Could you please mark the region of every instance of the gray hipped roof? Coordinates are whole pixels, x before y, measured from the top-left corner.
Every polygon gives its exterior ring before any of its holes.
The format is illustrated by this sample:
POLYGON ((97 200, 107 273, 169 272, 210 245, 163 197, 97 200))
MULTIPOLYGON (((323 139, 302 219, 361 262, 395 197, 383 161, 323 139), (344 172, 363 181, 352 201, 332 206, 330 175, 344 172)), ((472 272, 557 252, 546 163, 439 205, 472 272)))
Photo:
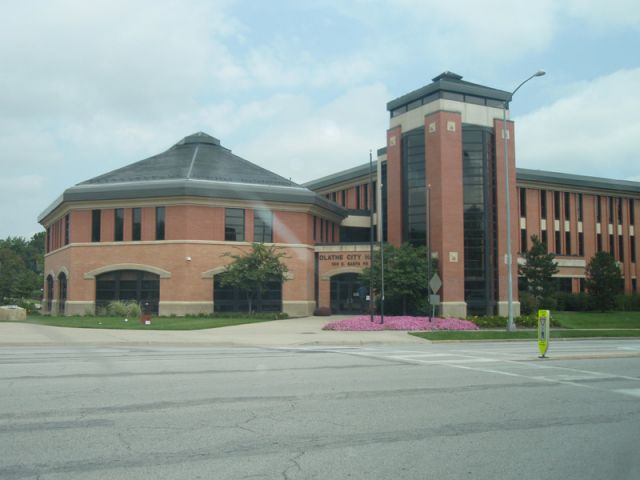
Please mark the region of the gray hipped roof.
POLYGON ((184 138, 166 151, 148 158, 82 182, 68 189, 38 217, 40 222, 63 202, 150 198, 157 197, 192 196, 260 202, 276 202, 310 204, 324 208, 341 217, 346 217, 347 213, 345 209, 310 190, 233 154, 230 150, 220 145, 219 140, 200 131, 184 138))
POLYGON ((234 154, 228 149, 222 146, 218 139, 202 132, 198 132, 184 138, 164 152, 80 183, 79 185, 110 184, 124 182, 137 182, 161 180, 204 180, 279 186, 294 187, 299 186, 291 181, 244 159, 234 154))

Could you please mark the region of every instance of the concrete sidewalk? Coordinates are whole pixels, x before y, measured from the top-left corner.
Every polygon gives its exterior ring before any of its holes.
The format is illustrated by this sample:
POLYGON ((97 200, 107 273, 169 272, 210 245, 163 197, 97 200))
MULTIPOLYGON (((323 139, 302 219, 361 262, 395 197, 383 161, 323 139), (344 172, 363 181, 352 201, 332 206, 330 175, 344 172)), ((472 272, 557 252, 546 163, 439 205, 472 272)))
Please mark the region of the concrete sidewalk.
POLYGON ((383 331, 357 332, 323 331, 322 327, 331 321, 337 320, 344 317, 305 317, 201 330, 179 331, 141 330, 123 330, 57 327, 20 323, 0 322, 0 346, 75 345, 185 345, 250 346, 328 345, 408 344, 424 344, 429 342, 413 336, 404 331, 383 331))

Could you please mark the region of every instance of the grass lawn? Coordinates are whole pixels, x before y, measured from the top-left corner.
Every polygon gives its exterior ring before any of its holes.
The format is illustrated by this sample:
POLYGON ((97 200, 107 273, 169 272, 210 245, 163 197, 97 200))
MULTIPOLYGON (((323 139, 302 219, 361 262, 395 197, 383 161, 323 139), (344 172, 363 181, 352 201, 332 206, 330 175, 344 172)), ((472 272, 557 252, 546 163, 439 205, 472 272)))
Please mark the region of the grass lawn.
MULTIPOLYGON (((561 324, 561 329, 551 328, 551 338, 582 338, 605 337, 640 337, 640 312, 552 312, 552 317, 561 324)), ((537 339, 537 330, 518 330, 513 332, 490 330, 481 330, 479 331, 439 331, 410 333, 413 335, 430 340, 491 340, 514 339, 537 339)))
POLYGON ((595 312, 552 312, 552 316, 565 328, 576 329, 590 329, 594 328, 599 329, 640 329, 640 311, 626 312, 609 312, 605 313, 595 312))
POLYGON ((40 316, 28 316, 27 323, 65 327, 84 328, 113 329, 168 330, 193 330, 214 328, 244 324, 269 321, 274 319, 263 316, 234 318, 206 317, 153 317, 150 325, 141 324, 138 319, 130 319, 126 323, 122 317, 88 317, 40 316))

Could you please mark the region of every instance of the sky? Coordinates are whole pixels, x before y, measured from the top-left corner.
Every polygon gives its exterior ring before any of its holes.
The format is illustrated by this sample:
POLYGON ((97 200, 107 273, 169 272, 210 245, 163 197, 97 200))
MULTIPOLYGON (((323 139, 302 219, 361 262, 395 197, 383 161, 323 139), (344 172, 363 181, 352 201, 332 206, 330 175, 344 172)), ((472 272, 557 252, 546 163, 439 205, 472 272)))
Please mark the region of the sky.
POLYGON ((191 133, 202 131, 218 138, 237 155, 299 183, 368 162, 369 152, 384 146, 389 119, 386 102, 430 83, 432 78, 447 70, 462 75, 465 80, 509 91, 540 68, 548 72, 519 89, 511 104, 511 117, 516 123, 517 167, 640 181, 640 3, 635 0, 465 0, 209 0, 150 1, 0 0, 0 236, 30 236, 42 229, 36 217, 69 186, 161 152, 191 133))

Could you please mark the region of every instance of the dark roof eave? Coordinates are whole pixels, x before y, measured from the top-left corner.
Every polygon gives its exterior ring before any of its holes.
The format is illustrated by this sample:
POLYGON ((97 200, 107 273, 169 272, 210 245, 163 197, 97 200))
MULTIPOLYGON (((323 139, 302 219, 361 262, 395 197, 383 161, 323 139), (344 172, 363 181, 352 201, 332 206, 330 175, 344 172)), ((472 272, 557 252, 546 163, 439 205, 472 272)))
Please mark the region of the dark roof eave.
MULTIPOLYGON (((302 184, 302 186, 315 191, 326 187, 370 175, 370 164, 366 163, 349 169, 314 180, 302 184)), ((374 176, 376 176, 377 160, 373 160, 374 176)))
POLYGON ((64 202, 83 202, 128 199, 144 199, 148 198, 192 196, 210 198, 241 200, 253 202, 268 202, 299 203, 317 206, 343 218, 347 217, 347 210, 304 187, 281 187, 269 185, 239 184, 235 183, 186 180, 174 180, 157 182, 133 182, 117 184, 101 184, 79 185, 69 188, 38 216, 38 222, 41 222, 64 202))
POLYGON ((640 194, 640 182, 624 180, 619 180, 555 172, 529 169, 516 168, 516 180, 519 182, 527 182, 552 185, 565 186, 572 186, 578 188, 589 188, 597 190, 602 190, 640 194))
POLYGON ((441 79, 437 81, 399 97, 387 103, 387 110, 391 111, 414 100, 438 91, 445 91, 466 94, 495 99, 503 101, 510 101, 512 94, 509 92, 466 82, 453 81, 446 79, 441 79))

